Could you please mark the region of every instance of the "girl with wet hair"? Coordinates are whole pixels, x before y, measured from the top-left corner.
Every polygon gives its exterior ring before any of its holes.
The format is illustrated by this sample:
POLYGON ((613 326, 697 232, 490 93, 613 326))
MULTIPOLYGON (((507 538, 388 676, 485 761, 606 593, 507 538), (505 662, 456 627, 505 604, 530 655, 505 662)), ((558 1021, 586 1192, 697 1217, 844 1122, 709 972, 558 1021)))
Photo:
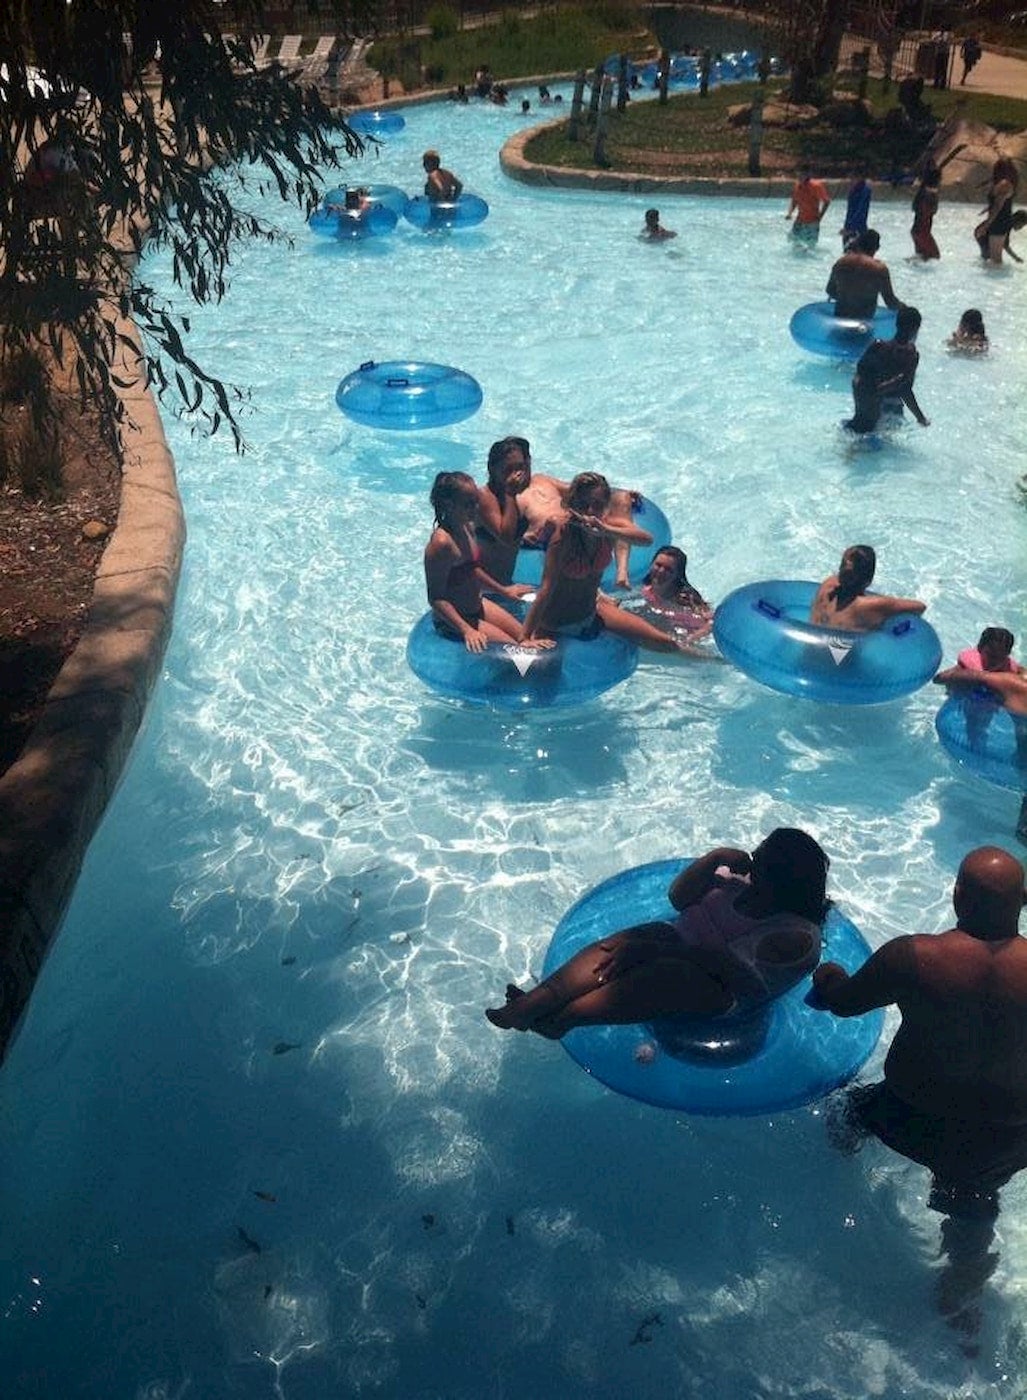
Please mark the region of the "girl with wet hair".
POLYGON ((927 604, 917 599, 876 594, 867 596, 866 591, 873 579, 876 567, 876 553, 870 545, 861 544, 848 547, 843 554, 837 573, 827 578, 820 584, 810 609, 810 621, 817 625, 855 631, 872 631, 898 613, 924 613, 927 604))
POLYGON ((428 601, 433 611, 435 628, 441 635, 463 642, 469 651, 482 652, 491 641, 502 642, 520 641, 522 628, 517 619, 483 594, 483 589, 515 600, 530 590, 521 585, 502 585, 482 568, 474 530, 478 509, 478 490, 472 478, 464 472, 440 472, 436 477, 429 496, 436 524, 424 554, 428 601))
POLYGON ((668 653, 682 652, 683 643, 632 613, 622 610, 600 593, 601 576, 612 559, 615 541, 650 545, 652 537, 628 518, 609 514, 611 489, 605 477, 596 472, 584 472, 573 478, 568 487, 562 518, 547 546, 543 577, 523 627, 525 637, 548 637, 569 636, 587 640, 595 638, 605 627, 646 649, 668 653))
POLYGON ((716 847, 682 870, 668 889, 669 902, 679 913, 674 922, 656 921, 624 929, 586 947, 529 992, 508 984, 505 1005, 487 1010, 486 1017, 499 1028, 529 1030, 556 1040, 579 1025, 626 1024, 684 1016, 721 1016, 731 1012, 756 1010, 782 994, 806 976, 820 961, 823 923, 830 906, 825 893, 829 859, 814 838, 796 828, 777 828, 751 853, 732 847, 716 847))
POLYGON ((656 610, 667 613, 696 640, 711 631, 713 610, 700 593, 689 581, 687 575, 687 554, 676 546, 668 545, 658 551, 643 582, 642 594, 648 604, 656 610))
POLYGON ((947 342, 949 349, 959 351, 965 354, 980 354, 988 351, 989 343, 982 314, 979 309, 971 308, 963 312, 959 324, 947 342))

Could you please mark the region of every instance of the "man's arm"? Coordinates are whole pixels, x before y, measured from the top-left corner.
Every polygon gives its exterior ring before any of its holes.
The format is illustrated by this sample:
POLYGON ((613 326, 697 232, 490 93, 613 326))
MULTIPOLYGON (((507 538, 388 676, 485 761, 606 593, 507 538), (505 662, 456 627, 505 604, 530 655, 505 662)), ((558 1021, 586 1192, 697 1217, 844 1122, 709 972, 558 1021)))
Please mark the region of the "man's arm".
POLYGON ((910 410, 918 423, 922 428, 930 425, 929 421, 924 414, 915 396, 912 380, 908 380, 901 394, 902 401, 910 410))
POLYGON ((890 273, 887 268, 883 266, 879 289, 879 293, 883 301, 888 308, 896 311, 901 308, 903 304, 898 298, 894 292, 890 277, 890 273))
POLYGON ((876 951, 858 971, 851 975, 837 963, 823 963, 813 971, 813 984, 818 1008, 842 1017, 861 1015, 873 1009, 895 1003, 908 981, 908 973, 912 966, 912 939, 906 935, 891 941, 876 951))
POLYGON ((1015 672, 1001 672, 977 671, 967 669, 957 666, 937 673, 933 679, 934 683, 949 686, 953 685, 971 688, 985 688, 994 692, 1003 701, 1009 693, 1019 691, 1021 685, 1015 672))

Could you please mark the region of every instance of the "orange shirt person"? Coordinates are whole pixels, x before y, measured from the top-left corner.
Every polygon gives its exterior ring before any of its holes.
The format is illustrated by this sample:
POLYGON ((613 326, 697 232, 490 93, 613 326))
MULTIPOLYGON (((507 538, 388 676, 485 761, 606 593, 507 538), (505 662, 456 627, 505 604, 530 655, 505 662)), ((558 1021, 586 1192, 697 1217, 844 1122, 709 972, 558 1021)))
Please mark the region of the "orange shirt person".
POLYGON ((821 222, 831 202, 830 196, 824 183, 812 177, 812 170, 808 167, 801 167, 798 179, 793 186, 789 207, 785 217, 790 220, 794 216, 792 235, 810 243, 817 242, 821 222))

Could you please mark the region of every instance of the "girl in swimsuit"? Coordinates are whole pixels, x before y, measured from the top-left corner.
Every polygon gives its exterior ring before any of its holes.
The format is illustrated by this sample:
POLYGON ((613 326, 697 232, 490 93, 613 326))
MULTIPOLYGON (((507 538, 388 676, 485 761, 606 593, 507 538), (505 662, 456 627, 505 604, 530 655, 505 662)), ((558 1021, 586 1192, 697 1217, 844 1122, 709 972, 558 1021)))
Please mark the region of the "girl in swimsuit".
POLYGON ((737 848, 715 848, 684 869, 671 884, 667 897, 679 914, 674 923, 656 921, 624 929, 587 946, 529 992, 508 984, 505 1005, 485 1011, 488 1020, 502 1029, 530 1030, 555 1040, 580 1025, 629 1024, 682 1015, 716 1015, 765 1005, 801 980, 820 960, 822 924, 829 907, 826 897, 827 857, 813 837, 798 829, 778 828, 750 854, 737 848))
POLYGON ((989 343, 982 314, 977 308, 972 308, 964 311, 956 329, 947 341, 948 348, 966 354, 982 354, 988 351, 989 343))
POLYGON ((576 476, 569 485, 566 510, 548 545, 542 581, 524 624, 524 637, 565 635, 592 638, 605 626, 643 648, 666 653, 682 652, 684 644, 631 613, 622 610, 598 592, 602 573, 613 557, 614 540, 640 544, 650 544, 652 537, 629 519, 608 515, 611 490, 604 476, 589 471, 576 476))
POLYGON ((520 509, 519 498, 532 481, 529 443, 525 438, 510 436, 493 443, 488 455, 487 472, 487 485, 479 489, 479 518, 476 528, 476 535, 481 551, 483 565, 493 577, 508 584, 512 579, 521 540, 528 528, 528 521, 520 509))
POLYGON ((993 263, 1001 263, 1006 239, 1013 225, 1012 205, 1018 189, 1018 175, 1015 164, 1007 158, 1001 158, 994 163, 988 197, 988 207, 984 218, 974 231, 983 256, 993 263))
POLYGON ((923 614, 927 605, 920 600, 880 594, 868 595, 866 591, 873 580, 876 568, 876 554, 871 546, 857 543, 844 551, 837 573, 822 582, 811 606, 809 620, 816 625, 854 631, 873 631, 898 613, 923 614))
MULTIPOLYGON (((520 547, 545 548, 555 528, 565 515, 569 483, 546 474, 533 473, 529 443, 524 437, 510 436, 492 444, 487 458, 488 484, 480 489, 480 520, 476 530, 485 566, 493 576, 504 582, 511 581, 520 547)), ((612 517, 631 516, 641 503, 641 497, 633 490, 613 487, 607 512, 612 517)), ((616 571, 615 588, 630 588, 629 564, 630 542, 626 536, 617 536, 613 542, 616 571)))
POLYGON ((675 546, 667 546, 659 551, 654 558, 642 589, 642 596, 654 611, 666 616, 671 625, 686 632, 690 641, 696 641, 708 635, 712 628, 713 609, 687 579, 687 555, 675 546))
POLYGON ((436 476, 430 498, 435 515, 435 528, 423 555, 428 598, 433 611, 436 630, 450 638, 463 641, 469 651, 484 652, 489 642, 521 641, 521 624, 509 613, 483 595, 483 589, 515 600, 531 590, 524 585, 501 585, 481 567, 474 531, 478 508, 478 490, 472 478, 463 472, 441 472, 436 476))

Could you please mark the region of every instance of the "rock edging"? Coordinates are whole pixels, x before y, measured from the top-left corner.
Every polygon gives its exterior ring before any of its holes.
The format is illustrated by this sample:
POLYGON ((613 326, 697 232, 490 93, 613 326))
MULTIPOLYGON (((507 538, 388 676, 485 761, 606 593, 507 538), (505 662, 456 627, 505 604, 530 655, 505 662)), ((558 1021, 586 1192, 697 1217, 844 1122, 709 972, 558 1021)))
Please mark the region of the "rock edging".
MULTIPOLYGON (((531 185, 644 194, 670 193, 687 195, 782 198, 788 200, 795 177, 706 177, 691 175, 660 175, 616 169, 562 167, 533 163, 524 154, 526 143, 540 131, 565 124, 563 116, 557 120, 514 133, 499 151, 500 166, 509 177, 531 185)), ((974 127, 967 139, 968 153, 956 157, 943 182, 944 197, 954 202, 980 203, 991 163, 999 153, 1018 154, 1025 136, 999 138, 990 127, 974 127)), ((940 160, 961 137, 969 123, 955 121, 938 130, 939 142, 932 152, 940 160)), ((875 181, 874 201, 910 203, 911 185, 903 183, 894 186, 875 181)), ((833 200, 844 196, 850 182, 848 178, 824 180, 833 200)))
MULTIPOLYGON (((120 393, 126 412, 122 433, 122 484, 118 521, 97 570, 87 624, 76 646, 59 673, 23 752, 0 780, 0 1058, 7 1047, 72 894, 86 850, 118 782, 143 717, 169 638, 185 540, 185 522, 172 459, 155 400, 140 373, 141 360, 118 375, 135 381, 120 393)), ((134 327, 126 322, 117 329, 136 343, 134 327)))

